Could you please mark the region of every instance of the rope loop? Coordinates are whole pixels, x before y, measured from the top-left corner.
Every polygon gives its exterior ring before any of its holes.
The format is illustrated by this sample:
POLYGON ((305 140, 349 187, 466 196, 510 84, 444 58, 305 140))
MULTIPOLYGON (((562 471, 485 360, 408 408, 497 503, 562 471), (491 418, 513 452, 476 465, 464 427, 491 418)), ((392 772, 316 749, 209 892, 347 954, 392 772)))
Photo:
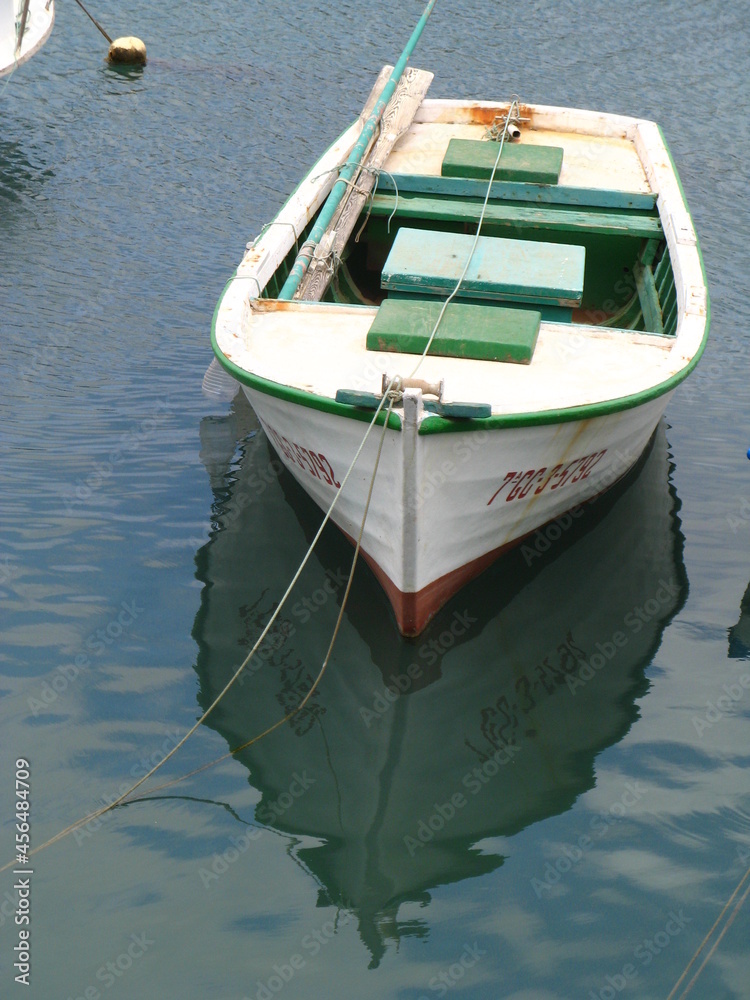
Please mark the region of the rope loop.
POLYGON ((414 368, 411 373, 410 378, 414 376, 419 369, 428 353, 444 316, 448 305, 458 293, 465 278, 477 247, 483 224, 490 196, 509 128, 514 119, 520 120, 520 97, 514 95, 505 118, 498 151, 488 183, 485 197, 473 242, 462 272, 453 290, 443 303, 442 307, 425 347, 414 368))
POLYGON ((268 229, 274 226, 287 226, 291 228, 294 235, 295 251, 299 254, 299 237, 297 233, 295 225, 291 221, 281 220, 274 220, 264 224, 255 239, 246 244, 246 251, 253 250, 268 229))
POLYGON ((508 129, 514 126, 520 131, 521 124, 531 120, 526 117, 522 117, 520 113, 520 100, 519 96, 514 94, 507 113, 495 116, 494 120, 484 133, 483 138, 502 143, 507 138, 516 139, 517 135, 508 135, 508 129))

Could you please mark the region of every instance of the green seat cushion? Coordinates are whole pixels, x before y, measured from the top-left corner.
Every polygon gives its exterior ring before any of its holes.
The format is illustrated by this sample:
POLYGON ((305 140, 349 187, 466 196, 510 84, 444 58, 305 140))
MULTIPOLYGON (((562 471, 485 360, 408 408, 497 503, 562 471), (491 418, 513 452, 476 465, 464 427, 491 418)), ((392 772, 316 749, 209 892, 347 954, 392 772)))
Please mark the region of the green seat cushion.
MULTIPOLYGON (((583 246, 480 236, 458 295, 464 297, 566 306, 580 306, 583 293, 585 250, 583 246)), ((397 234, 381 274, 381 287, 390 291, 447 295, 454 289, 472 249, 475 237, 464 234, 402 227, 397 234)))
MULTIPOLYGON (((454 302, 447 306, 430 348, 430 354, 437 356, 526 364, 531 362, 539 331, 541 317, 538 311, 505 308, 494 304, 454 302)), ((416 354, 422 353, 439 317, 442 305, 439 301, 402 297, 383 301, 367 335, 366 346, 368 350, 416 354)))
MULTIPOLYGON (((509 144, 506 140, 495 175, 496 180, 516 181, 530 183, 557 184, 562 166, 563 149, 559 147, 509 144)), ((498 143, 489 141, 457 139, 450 140, 441 168, 442 176, 451 177, 474 178, 489 180, 498 154, 498 143)))

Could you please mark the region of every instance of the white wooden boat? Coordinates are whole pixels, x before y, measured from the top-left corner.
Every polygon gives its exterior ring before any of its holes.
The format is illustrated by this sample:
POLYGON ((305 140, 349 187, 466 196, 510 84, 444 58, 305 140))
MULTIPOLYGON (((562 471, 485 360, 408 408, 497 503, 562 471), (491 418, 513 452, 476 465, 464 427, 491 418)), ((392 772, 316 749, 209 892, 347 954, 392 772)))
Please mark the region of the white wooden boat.
POLYGON ((52 29, 54 18, 54 0, 0 0, 0 76, 8 74, 38 51, 47 39, 52 29))
MULTIPOLYGON (((650 121, 590 111, 507 102, 422 99, 432 75, 412 68, 404 74, 360 166, 347 175, 345 165, 364 128, 389 67, 382 73, 364 112, 310 170, 282 209, 250 246, 213 317, 213 346, 217 361, 243 388, 279 457, 323 510, 330 506, 387 384, 397 375, 402 392, 391 412, 363 539, 363 553, 391 600, 401 632, 416 635, 452 594, 528 534, 611 486, 637 462, 678 384, 689 374, 703 352, 710 318, 706 282, 696 234, 672 159, 659 126, 650 121), (466 276, 437 329, 426 357, 419 363, 445 299, 467 264, 466 276), (315 230, 339 188, 347 192, 321 239, 315 230), (501 146, 487 132, 505 137, 494 174, 487 168, 501 146)), ((372 433, 332 516, 350 539, 358 536, 380 434, 372 433)))

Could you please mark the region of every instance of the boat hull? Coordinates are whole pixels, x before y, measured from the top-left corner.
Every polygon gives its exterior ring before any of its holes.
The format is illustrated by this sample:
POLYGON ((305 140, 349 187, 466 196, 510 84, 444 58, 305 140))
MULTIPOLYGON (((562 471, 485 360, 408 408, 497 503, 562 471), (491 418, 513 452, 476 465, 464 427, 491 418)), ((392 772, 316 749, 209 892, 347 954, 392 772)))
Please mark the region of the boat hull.
MULTIPOLYGON (((362 553, 389 597, 401 633, 418 635, 438 610, 462 587, 506 551, 549 522, 605 491, 629 471, 640 457, 668 403, 671 392, 639 406, 593 418, 550 424, 420 435, 421 400, 417 392, 404 398, 400 430, 388 426, 362 538, 362 553)), ((361 441, 363 424, 270 396, 243 385, 244 390, 281 461, 322 510, 328 510, 361 441)), ((332 519, 352 541, 359 536, 382 428, 375 427, 333 510, 332 519)))
POLYGON ((39 50, 46 41, 54 25, 54 0, 31 0, 27 13, 23 38, 18 46, 16 34, 16 19, 21 16, 22 4, 17 0, 0 0, 0 77, 13 72, 15 68, 27 60, 39 50))
MULTIPOLYGON (((425 404, 418 388, 407 388, 389 420, 362 540, 363 553, 390 599, 399 627, 406 635, 417 635, 453 594, 507 549, 610 487, 636 464, 675 390, 697 363, 706 344, 710 308, 696 233, 667 146, 655 122, 574 109, 524 105, 522 146, 562 149, 563 163, 556 184, 496 180, 485 192, 482 181, 443 174, 452 140, 481 142, 488 126, 513 110, 496 102, 425 101, 387 159, 383 173, 404 196, 382 189, 363 223, 360 246, 347 257, 350 276, 360 278, 365 303, 338 288, 326 302, 320 289, 293 302, 285 290, 292 260, 309 257, 306 238, 360 130, 356 122, 315 165, 268 228, 252 243, 217 306, 212 333, 217 360, 240 383, 283 463, 323 511, 333 507, 332 519, 351 540, 359 538, 381 432, 374 427, 346 487, 337 492, 359 446, 384 374, 403 377, 440 403, 425 404), (440 344, 424 307, 443 286, 444 267, 460 287, 454 251, 446 252, 443 237, 483 226, 488 240, 516 239, 516 263, 532 267, 528 276, 515 272, 508 294, 539 318, 535 338, 495 311, 497 264, 485 277, 471 322, 447 324, 440 344), (553 274, 544 279, 542 243, 586 250, 580 307, 564 317, 539 314, 540 300, 569 298, 553 274), (394 269, 391 258, 404 229, 420 230, 404 265, 394 269), (384 304, 403 295, 410 307, 397 318, 384 304), (395 273, 412 291, 387 288, 395 273)), ((331 228, 316 249, 315 274, 327 278, 321 261, 336 260, 336 230, 331 228)))

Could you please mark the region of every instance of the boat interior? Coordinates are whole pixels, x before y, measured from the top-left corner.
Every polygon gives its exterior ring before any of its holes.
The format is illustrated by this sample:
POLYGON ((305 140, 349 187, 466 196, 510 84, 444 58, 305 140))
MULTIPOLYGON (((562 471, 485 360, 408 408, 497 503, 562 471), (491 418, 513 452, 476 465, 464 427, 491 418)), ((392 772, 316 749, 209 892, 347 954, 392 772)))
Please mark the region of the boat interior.
MULTIPOLYGON (((529 129, 515 142, 505 141, 481 229, 486 278, 469 274, 459 294, 460 302, 483 308, 494 325, 508 308, 540 313, 540 320, 599 326, 673 337, 678 322, 675 283, 655 198, 631 140, 529 129), (566 267, 571 281, 563 287, 553 276, 566 267)), ((488 126, 479 122, 417 122, 398 143, 377 178, 376 187, 347 246, 323 301, 378 306, 386 302, 404 303, 391 311, 397 328, 408 304, 443 300, 454 287, 477 228, 498 146, 486 138, 488 126), (452 266, 445 266, 444 250, 457 253, 452 266), (400 274, 392 275, 392 255, 400 257, 400 274)), ((297 255, 294 247, 264 290, 268 298, 277 296, 297 255)), ((480 322, 481 310, 474 309, 475 322, 480 322)))
POLYGON ((259 378, 356 407, 378 405, 382 374, 408 377, 430 340, 429 354, 420 362, 420 380, 443 385, 437 415, 463 417, 530 413, 618 399, 657 386, 685 367, 704 336, 707 303, 695 236, 664 142, 655 124, 611 115, 520 105, 518 136, 505 141, 498 161, 497 129, 507 118, 509 105, 424 100, 376 170, 371 193, 362 199, 353 229, 337 254, 322 255, 315 264, 330 269, 323 293, 290 295, 284 286, 327 196, 317 178, 329 173, 333 185, 337 151, 332 146, 277 218, 249 248, 237 277, 254 281, 259 294, 232 295, 217 326, 217 344, 229 362, 259 378), (670 247, 678 250, 680 274, 676 282, 670 247), (678 311, 679 287, 687 306, 678 311), (442 312, 461 277, 459 291, 442 312), (230 318, 240 308, 239 325, 230 318))

